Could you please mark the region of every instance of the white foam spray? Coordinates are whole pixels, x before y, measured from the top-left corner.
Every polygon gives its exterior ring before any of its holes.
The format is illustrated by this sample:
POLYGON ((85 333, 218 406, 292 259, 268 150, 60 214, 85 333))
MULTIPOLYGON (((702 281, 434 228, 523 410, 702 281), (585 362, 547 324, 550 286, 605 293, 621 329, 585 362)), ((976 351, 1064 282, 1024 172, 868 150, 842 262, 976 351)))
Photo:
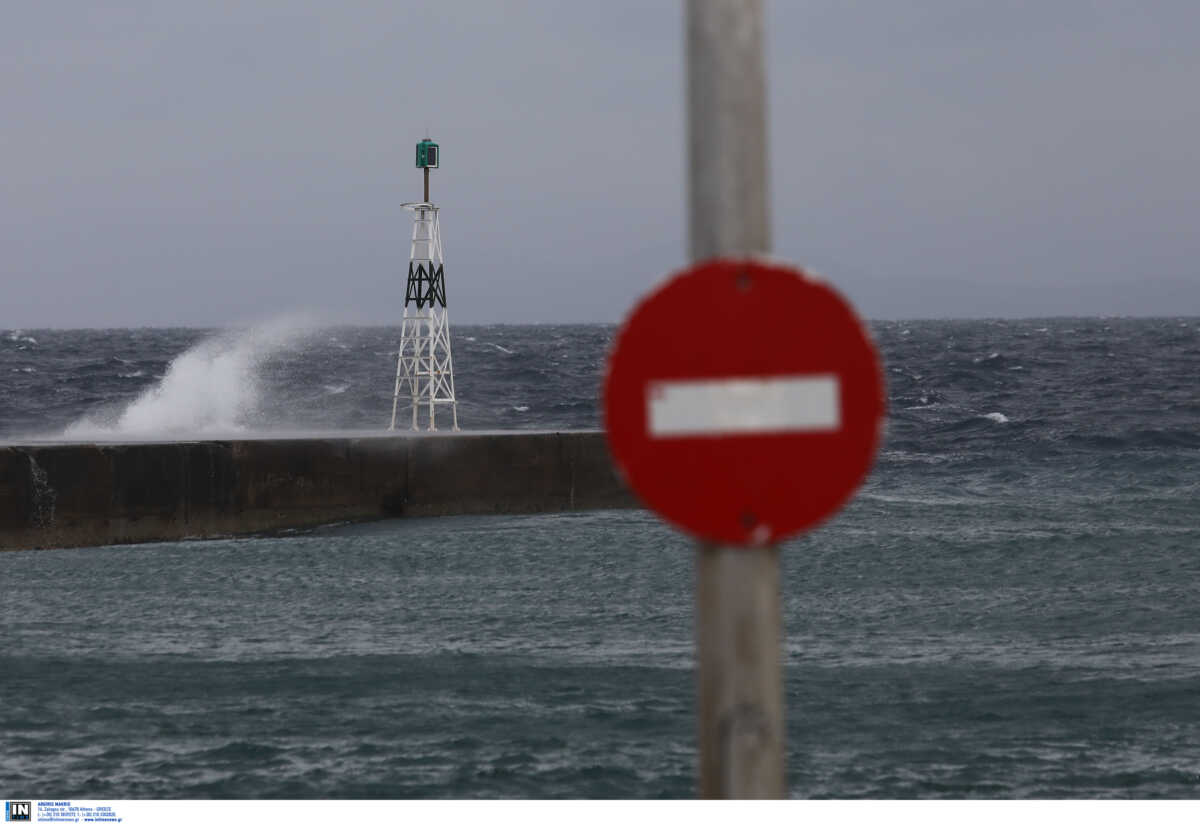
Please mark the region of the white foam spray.
POLYGON ((201 342, 174 359, 162 379, 116 415, 89 415, 69 425, 63 433, 66 438, 139 438, 216 437, 244 433, 261 424, 256 417, 262 400, 259 375, 263 362, 271 355, 291 345, 299 344, 315 327, 309 318, 288 317, 273 320, 244 330, 223 333, 201 342))

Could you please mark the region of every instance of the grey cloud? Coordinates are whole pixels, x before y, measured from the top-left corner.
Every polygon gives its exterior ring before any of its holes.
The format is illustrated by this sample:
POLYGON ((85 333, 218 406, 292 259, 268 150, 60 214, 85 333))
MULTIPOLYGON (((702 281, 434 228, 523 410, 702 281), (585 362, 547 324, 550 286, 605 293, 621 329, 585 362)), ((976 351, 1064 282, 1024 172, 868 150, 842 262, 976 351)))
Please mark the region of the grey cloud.
MULTIPOLYGON (((310 4, 207 4, 11 5, 0 26, 0 147, 6 160, 0 186, 0 327, 212 324, 239 323, 278 311, 312 308, 335 319, 389 324, 400 311, 410 226, 398 205, 421 194, 411 146, 428 130, 443 146, 445 167, 434 173, 434 197, 442 206, 452 313, 456 322, 615 321, 649 284, 684 263, 682 11, 675 3, 380 3, 310 4)), ((777 253, 825 273, 873 317, 1139 313, 1200 314, 1197 143, 1200 9, 1193 4, 929 2, 917 3, 778 2, 769 6, 772 186, 777 253)))

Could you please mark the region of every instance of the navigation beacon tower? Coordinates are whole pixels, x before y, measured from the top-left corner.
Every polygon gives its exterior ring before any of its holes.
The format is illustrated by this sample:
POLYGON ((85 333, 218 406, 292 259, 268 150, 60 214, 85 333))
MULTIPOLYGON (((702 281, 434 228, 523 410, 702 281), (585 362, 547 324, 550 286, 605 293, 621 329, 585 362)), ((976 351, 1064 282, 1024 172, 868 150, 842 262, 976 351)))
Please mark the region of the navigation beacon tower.
POLYGON ((402 208, 415 212, 391 422, 389 429, 396 430, 399 414, 402 428, 411 413, 411 430, 421 429, 436 430, 436 411, 439 406, 448 406, 454 431, 458 426, 438 208, 430 202, 429 187, 430 168, 439 168, 439 145, 427 138, 416 145, 416 166, 424 171, 424 201, 416 203, 405 203, 402 208))

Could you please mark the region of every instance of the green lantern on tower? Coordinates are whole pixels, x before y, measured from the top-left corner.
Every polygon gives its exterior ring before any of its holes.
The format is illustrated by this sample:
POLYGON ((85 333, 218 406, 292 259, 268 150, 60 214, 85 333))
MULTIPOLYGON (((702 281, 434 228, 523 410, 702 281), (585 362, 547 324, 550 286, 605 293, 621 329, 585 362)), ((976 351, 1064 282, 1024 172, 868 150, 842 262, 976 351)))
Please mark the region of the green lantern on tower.
POLYGON ((416 144, 416 167, 421 168, 439 168, 439 147, 437 143, 427 138, 416 144))
POLYGON ((429 186, 430 180, 430 169, 439 168, 440 156, 440 149, 438 144, 427 137, 416 144, 416 167, 423 169, 424 181, 424 202, 430 202, 429 186))

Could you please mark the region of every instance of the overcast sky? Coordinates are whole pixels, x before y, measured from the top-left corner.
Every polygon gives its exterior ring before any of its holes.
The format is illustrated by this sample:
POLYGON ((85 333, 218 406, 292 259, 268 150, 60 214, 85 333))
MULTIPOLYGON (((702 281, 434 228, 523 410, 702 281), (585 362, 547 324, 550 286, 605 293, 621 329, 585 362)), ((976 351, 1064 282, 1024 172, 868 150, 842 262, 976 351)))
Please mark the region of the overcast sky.
MULTIPOLYGON (((238 324, 301 309, 338 322, 395 323, 402 307, 412 217, 398 206, 422 195, 412 147, 427 132, 442 145, 444 167, 433 172, 432 197, 441 207, 452 322, 616 322, 649 284, 685 263, 683 13, 676 2, 338 2, 49 3, 15 0, 0 8, 0 327, 238 324)), ((996 0, 792 0, 767 4, 770 156, 775 252, 826 275, 871 318, 1200 313, 1200 4, 1195 0, 1004 2, 996 0)))

